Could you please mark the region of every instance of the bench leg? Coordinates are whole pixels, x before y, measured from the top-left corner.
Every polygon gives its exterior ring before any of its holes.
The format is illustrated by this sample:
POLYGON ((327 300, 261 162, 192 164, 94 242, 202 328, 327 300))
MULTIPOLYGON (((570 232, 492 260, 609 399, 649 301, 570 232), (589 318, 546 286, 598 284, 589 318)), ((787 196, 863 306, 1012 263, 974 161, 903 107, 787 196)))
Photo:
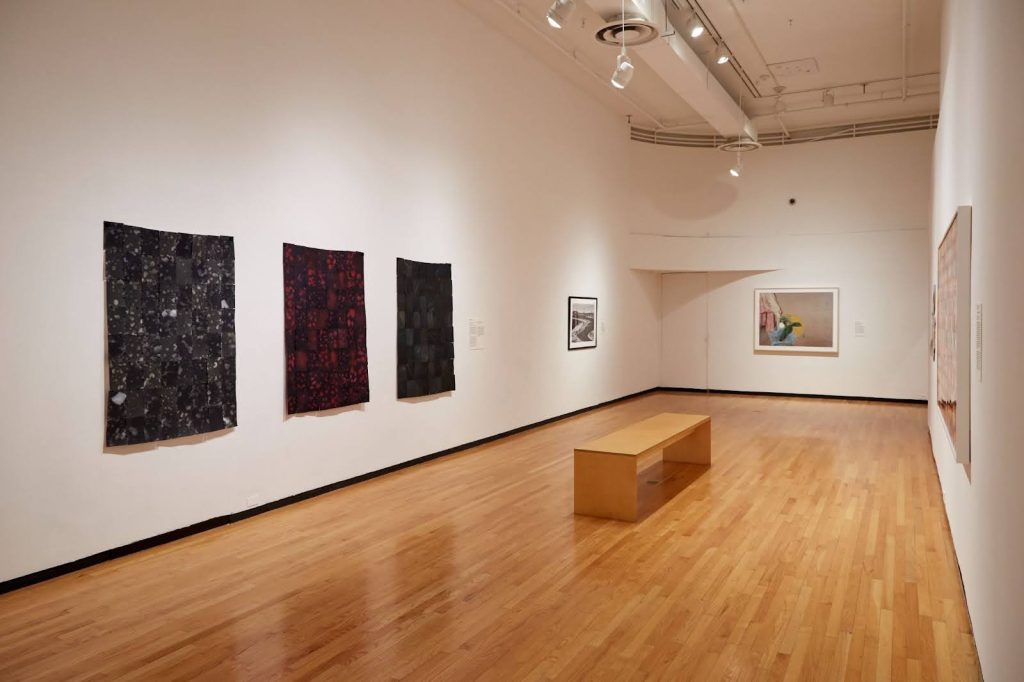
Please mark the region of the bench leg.
POLYGON ((711 465, 711 422, 707 421, 688 436, 665 448, 663 452, 663 460, 668 461, 711 465))
POLYGON ((578 514, 629 521, 637 521, 637 465, 635 457, 574 450, 574 511, 578 514))

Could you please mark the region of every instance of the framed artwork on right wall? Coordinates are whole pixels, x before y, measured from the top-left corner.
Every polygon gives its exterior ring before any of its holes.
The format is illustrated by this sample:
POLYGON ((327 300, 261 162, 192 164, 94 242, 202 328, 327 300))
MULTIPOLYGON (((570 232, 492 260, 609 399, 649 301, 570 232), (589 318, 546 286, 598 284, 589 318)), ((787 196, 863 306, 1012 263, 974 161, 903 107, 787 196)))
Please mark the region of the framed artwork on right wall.
POLYGON ((937 404, 958 461, 965 464, 970 463, 971 310, 971 233, 972 211, 971 206, 960 206, 938 247, 936 297, 936 380, 937 404))
POLYGON ((936 325, 937 287, 933 283, 931 301, 930 326, 929 353, 929 360, 934 363, 936 359, 936 325))

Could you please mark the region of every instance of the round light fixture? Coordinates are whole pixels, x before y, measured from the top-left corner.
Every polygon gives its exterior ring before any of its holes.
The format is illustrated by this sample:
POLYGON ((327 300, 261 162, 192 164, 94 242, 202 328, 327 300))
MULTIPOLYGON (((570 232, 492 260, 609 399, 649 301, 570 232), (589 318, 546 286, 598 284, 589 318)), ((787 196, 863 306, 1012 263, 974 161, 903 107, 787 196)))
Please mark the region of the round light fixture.
POLYGON ((715 62, 719 65, 723 65, 730 61, 731 55, 724 43, 718 45, 715 51, 715 62))

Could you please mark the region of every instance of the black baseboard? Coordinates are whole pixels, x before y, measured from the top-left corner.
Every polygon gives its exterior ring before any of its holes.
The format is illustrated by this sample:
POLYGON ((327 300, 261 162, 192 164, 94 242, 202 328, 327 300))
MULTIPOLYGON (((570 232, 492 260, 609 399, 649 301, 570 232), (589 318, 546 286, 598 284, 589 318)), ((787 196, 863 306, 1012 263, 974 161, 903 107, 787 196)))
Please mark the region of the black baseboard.
POLYGON ((80 559, 15 578, 0 583, 0 595, 99 564, 239 521, 399 470, 486 444, 513 435, 616 403, 651 393, 661 389, 651 388, 559 415, 460 445, 403 462, 381 469, 296 494, 249 509, 213 518, 188 526, 97 553, 80 559))
POLYGON ((830 394, 817 394, 737 390, 667 387, 660 387, 654 390, 670 392, 703 393, 733 395, 740 395, 774 397, 805 398, 860 401, 885 402, 911 404, 927 404, 927 399, 891 398, 860 396, 853 396, 830 394))
POLYGON ((927 400, 859 397, 855 396, 821 395, 667 387, 654 387, 519 427, 467 443, 416 458, 381 469, 296 494, 249 509, 209 519, 195 524, 94 554, 77 560, 8 580, 0 583, 0 595, 9 592, 99 564, 242 520, 412 466, 479 446, 619 402, 656 392, 677 392, 780 397, 821 398, 847 400, 926 404, 927 400))

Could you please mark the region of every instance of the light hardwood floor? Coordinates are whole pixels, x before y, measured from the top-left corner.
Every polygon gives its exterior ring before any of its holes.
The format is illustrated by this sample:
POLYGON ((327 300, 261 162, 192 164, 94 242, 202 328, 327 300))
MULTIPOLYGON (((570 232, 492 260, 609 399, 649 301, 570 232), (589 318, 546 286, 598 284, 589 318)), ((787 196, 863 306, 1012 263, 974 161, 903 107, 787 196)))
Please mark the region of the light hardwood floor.
POLYGON ((937 680, 979 679, 975 649, 928 443, 924 407, 899 404, 659 393, 615 405, 0 597, 0 679, 295 679, 377 680, 396 679, 937 680), (657 464, 646 479, 669 479, 664 486, 645 485, 645 519, 635 524, 572 515, 572 446, 664 410, 713 416, 713 466, 657 464), (659 508, 657 499, 682 490, 659 508))

